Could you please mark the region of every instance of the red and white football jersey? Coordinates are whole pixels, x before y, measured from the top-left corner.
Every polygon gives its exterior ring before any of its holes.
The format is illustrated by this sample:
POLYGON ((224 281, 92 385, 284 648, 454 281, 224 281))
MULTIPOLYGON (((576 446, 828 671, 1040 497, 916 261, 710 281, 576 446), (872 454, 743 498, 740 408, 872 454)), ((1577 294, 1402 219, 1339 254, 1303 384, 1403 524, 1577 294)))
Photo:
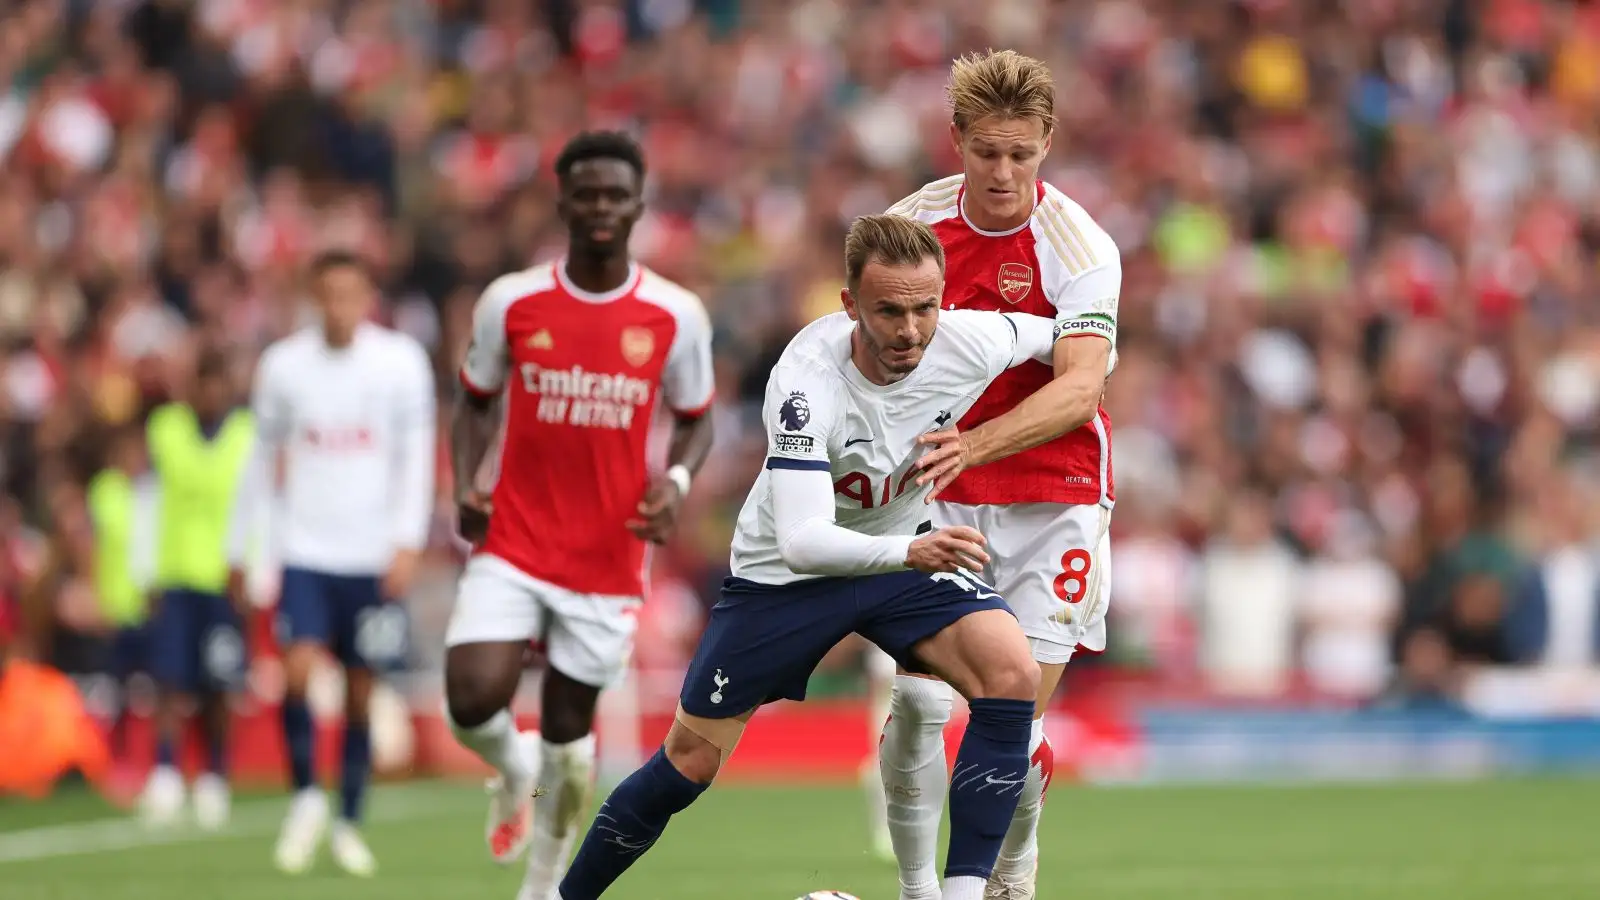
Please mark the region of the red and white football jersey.
POLYGON ((497 556, 530 576, 578 593, 642 597, 646 546, 625 528, 647 488, 647 438, 658 399, 682 418, 706 413, 714 388, 710 323, 698 296, 636 264, 623 286, 602 295, 585 292, 566 280, 563 261, 500 277, 485 290, 474 311, 472 344, 459 375, 466 389, 482 396, 506 392, 506 422, 488 537, 477 552, 497 556))
MULTIPOLYGON (((947 254, 944 308, 1013 311, 1054 318, 1056 336, 1100 334, 1112 342, 1114 360, 1121 278, 1120 254, 1114 242, 1080 206, 1043 181, 1038 182, 1034 212, 1024 224, 1006 233, 984 232, 970 223, 963 212, 964 175, 957 175, 931 183, 890 208, 890 213, 920 220, 933 229, 947 254)), ((1114 499, 1110 420, 1102 408, 1088 424, 1049 443, 964 473, 940 495, 943 501, 973 505, 1043 502, 1110 505, 1114 499)), ((1053 378, 1052 366, 1031 361, 1001 374, 959 423, 961 430, 971 429, 1006 412, 1053 378)))

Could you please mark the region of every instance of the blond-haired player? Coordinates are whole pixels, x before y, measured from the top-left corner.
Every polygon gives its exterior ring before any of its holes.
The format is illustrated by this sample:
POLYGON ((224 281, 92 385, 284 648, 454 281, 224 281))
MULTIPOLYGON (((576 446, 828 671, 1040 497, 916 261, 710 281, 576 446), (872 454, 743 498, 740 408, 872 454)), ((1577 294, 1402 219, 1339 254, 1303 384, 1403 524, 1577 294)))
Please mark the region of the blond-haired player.
MULTIPOLYGON (((1099 405, 1106 378, 1114 364, 1121 268, 1117 246, 1080 206, 1037 177, 1051 146, 1056 89, 1045 64, 1012 51, 990 52, 956 59, 947 86, 953 113, 950 136, 963 161, 964 173, 929 184, 889 210, 931 226, 948 256, 943 308, 1011 311, 1048 316, 1057 322, 1052 364, 1029 363, 1001 375, 956 426, 923 438, 934 447, 918 464, 938 497, 932 517, 936 525, 975 527, 989 539, 989 579, 1016 612, 1043 672, 1030 744, 1031 766, 1026 785, 985 897, 1032 899, 1036 886, 1038 817, 1053 768, 1053 752, 1044 735, 1042 715, 1075 649, 1104 650, 1109 576, 1107 531, 1113 500, 1109 422, 1099 405)), ((950 686, 902 673, 897 676, 879 755, 892 842, 901 870, 902 900, 938 898, 933 859, 946 769, 942 731, 950 716, 950 686)))

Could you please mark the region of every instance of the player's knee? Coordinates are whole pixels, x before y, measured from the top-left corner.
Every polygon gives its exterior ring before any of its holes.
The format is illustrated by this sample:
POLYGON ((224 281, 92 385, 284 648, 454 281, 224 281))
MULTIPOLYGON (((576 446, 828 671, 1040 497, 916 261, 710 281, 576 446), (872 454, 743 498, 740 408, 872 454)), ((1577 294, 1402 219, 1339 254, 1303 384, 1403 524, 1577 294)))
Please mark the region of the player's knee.
POLYGON ((446 703, 448 714, 453 724, 459 728, 468 729, 475 728, 487 722, 508 705, 497 694, 480 681, 469 679, 446 680, 446 703))
POLYGON ((484 723, 510 704, 520 677, 520 647, 517 653, 501 652, 498 646, 491 648, 479 646, 477 654, 467 647, 454 647, 447 653, 445 669, 445 694, 447 709, 453 722, 463 728, 472 728, 484 723))
POLYGON ((668 761, 687 779, 698 784, 711 784, 720 770, 724 754, 721 749, 688 729, 680 723, 675 723, 667 737, 664 747, 668 761))
POLYGON ((540 717, 540 730, 546 741, 555 744, 566 744, 580 739, 591 733, 600 691, 597 687, 582 683, 552 667, 547 671, 542 691, 540 717))
POLYGON ((364 669, 348 669, 346 673, 345 708, 348 719, 365 722, 369 719, 370 702, 373 685, 372 673, 364 669))
POLYGON ((303 699, 307 692, 311 675, 317 662, 318 648, 312 644, 302 642, 291 645, 284 654, 285 691, 289 696, 303 699))
POLYGON ((462 689, 447 692, 446 702, 448 715, 455 726, 461 729, 471 729, 483 725, 506 706, 494 703, 483 693, 462 689))
POLYGON ((1041 675, 1040 665, 1028 656, 1017 656, 1001 660, 997 660, 978 672, 978 685, 974 699, 978 697, 997 699, 1036 701, 1041 675))
POLYGON ((942 681, 902 674, 896 676, 890 703, 890 715, 896 721, 902 721, 908 724, 942 724, 950 720, 954 692, 950 685, 942 681))
POLYGON ((593 710, 575 707, 569 704, 555 705, 545 704, 540 712, 540 731, 544 739, 553 744, 567 744, 585 737, 592 731, 593 721, 593 710))

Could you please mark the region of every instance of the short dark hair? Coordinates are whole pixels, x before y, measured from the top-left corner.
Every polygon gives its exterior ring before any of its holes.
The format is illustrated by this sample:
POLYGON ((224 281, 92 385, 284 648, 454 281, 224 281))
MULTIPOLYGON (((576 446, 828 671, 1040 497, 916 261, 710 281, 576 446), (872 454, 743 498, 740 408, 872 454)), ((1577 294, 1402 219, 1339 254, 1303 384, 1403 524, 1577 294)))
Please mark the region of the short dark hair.
POLYGON ((320 251, 311 262, 309 273, 313 279, 319 278, 331 270, 348 267, 356 268, 366 274, 367 269, 364 260, 357 254, 350 250, 342 248, 334 248, 320 251))
POLYGON ((645 166, 643 150, 635 139, 625 133, 617 131, 586 131, 577 135, 566 143, 555 160, 554 168, 559 181, 565 183, 573 166, 580 162, 595 159, 612 159, 621 161, 631 166, 641 180, 645 175, 645 166))

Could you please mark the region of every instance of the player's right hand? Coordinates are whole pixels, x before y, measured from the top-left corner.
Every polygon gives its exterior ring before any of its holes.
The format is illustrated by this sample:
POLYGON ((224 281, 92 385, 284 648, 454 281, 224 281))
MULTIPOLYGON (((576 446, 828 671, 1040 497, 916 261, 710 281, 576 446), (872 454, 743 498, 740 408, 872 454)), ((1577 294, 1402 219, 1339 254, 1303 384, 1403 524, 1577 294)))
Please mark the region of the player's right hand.
POLYGON ((489 496, 477 491, 470 491, 458 497, 457 502, 458 520, 457 531, 461 538, 476 547, 482 544, 487 536, 490 518, 492 514, 492 503, 489 496))
POLYGON ((247 613, 251 606, 246 573, 242 567, 235 566, 229 570, 227 585, 227 596, 236 611, 242 614, 247 613))
POLYGON ((991 559, 985 550, 986 540, 977 530, 966 526, 953 526, 939 529, 912 541, 907 555, 906 564, 910 568, 929 573, 953 572, 963 569, 980 573, 991 559))

